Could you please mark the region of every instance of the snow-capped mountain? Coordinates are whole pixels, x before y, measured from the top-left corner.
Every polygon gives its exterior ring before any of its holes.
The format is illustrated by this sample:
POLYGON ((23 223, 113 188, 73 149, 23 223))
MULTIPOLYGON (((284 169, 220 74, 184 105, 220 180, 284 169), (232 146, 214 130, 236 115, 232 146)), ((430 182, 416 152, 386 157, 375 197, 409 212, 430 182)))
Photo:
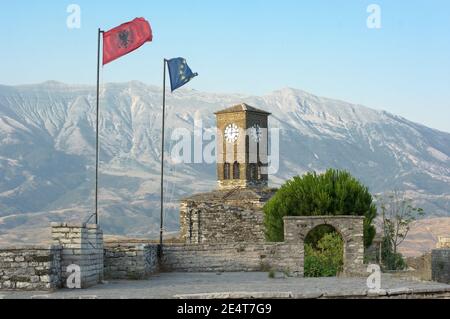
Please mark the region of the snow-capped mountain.
MULTIPOLYGON (((166 228, 176 232, 178 223, 178 199, 195 192, 207 191, 216 186, 215 164, 175 164, 170 157, 172 146, 177 142, 171 139, 174 128, 184 128, 193 133, 195 121, 202 120, 204 128, 213 128, 215 124, 215 111, 243 102, 272 113, 269 123, 270 127, 280 129, 280 165, 278 173, 270 177, 272 185, 280 185, 284 180, 311 170, 321 171, 331 167, 349 170, 375 193, 398 189, 403 190, 432 216, 450 216, 450 134, 432 129, 386 112, 344 102, 320 97, 296 89, 283 89, 262 97, 204 93, 187 89, 182 89, 168 96, 167 101, 166 228)), ((51 220, 86 220, 93 211, 95 149, 95 87, 67 85, 55 82, 47 82, 40 85, 0 86, 0 236, 11 231, 25 231, 32 227, 45 226, 51 220)), ((100 208, 100 222, 106 233, 137 235, 157 234, 159 222, 159 191, 161 115, 162 89, 135 82, 120 84, 105 84, 101 90, 100 139, 101 143, 100 208)))

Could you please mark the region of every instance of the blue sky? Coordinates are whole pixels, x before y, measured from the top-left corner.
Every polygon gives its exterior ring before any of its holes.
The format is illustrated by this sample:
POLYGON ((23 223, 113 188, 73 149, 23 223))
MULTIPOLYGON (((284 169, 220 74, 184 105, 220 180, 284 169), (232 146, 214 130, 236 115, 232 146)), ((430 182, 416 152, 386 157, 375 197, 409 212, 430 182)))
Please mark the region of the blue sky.
POLYGON ((155 1, 58 0, 36 1, 20 0, 3 2, 0 17, 0 83, 9 85, 55 80, 70 83, 96 84, 96 43, 98 26, 106 30, 139 16, 145 17, 152 25, 155 40, 137 51, 106 66, 103 71, 103 82, 122 82, 134 80, 162 86, 162 58, 184 56, 193 70, 200 75, 188 86, 201 91, 256 94, 261 95, 286 86, 302 89, 318 95, 344 100, 391 112, 438 129, 450 132, 450 1, 444 0, 417 1, 411 0, 380 1, 332 0, 301 1, 297 0, 226 0, 155 1), (67 29, 67 6, 73 3, 81 5, 81 29, 67 29), (367 6, 373 3, 380 5, 382 29, 367 29, 367 6))

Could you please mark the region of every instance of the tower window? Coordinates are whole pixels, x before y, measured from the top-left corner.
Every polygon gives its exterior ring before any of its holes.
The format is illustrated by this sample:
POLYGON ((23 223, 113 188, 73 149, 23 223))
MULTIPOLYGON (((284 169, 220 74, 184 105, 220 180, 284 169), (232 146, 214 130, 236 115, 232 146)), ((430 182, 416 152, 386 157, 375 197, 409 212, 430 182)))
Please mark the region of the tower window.
POLYGON ((251 163, 249 168, 250 172, 250 178, 251 180, 255 180, 258 179, 258 168, 256 164, 255 163, 251 163))
POLYGON ((233 168, 233 179, 240 179, 240 164, 236 161, 235 163, 234 161, 233 168))
POLYGON ((226 180, 230 179, 230 163, 224 163, 224 171, 223 169, 224 179, 226 180))
POLYGON ((261 180, 262 178, 262 165, 264 165, 260 162, 258 162, 257 169, 257 176, 258 180, 261 180))

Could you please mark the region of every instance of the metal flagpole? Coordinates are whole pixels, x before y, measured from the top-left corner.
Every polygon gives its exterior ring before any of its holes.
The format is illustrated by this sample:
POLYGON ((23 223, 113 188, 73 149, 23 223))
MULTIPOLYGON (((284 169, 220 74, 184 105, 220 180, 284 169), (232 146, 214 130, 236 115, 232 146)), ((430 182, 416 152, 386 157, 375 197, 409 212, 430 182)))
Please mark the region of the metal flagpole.
POLYGON ((99 225, 98 208, 98 182, 99 160, 99 102, 100 80, 100 53, 101 39, 101 35, 103 32, 99 27, 98 32, 98 45, 97 68, 97 90, 96 113, 96 156, 95 191, 95 224, 99 225))
POLYGON ((167 60, 164 58, 163 64, 164 68, 163 75, 163 97, 162 120, 162 136, 161 141, 162 139, 161 146, 161 199, 160 222, 160 239, 159 252, 160 256, 162 255, 163 235, 163 227, 164 223, 163 221, 164 215, 163 217, 164 209, 164 184, 163 186, 164 180, 164 160, 165 138, 165 107, 166 93, 165 95, 166 87, 166 64, 167 60))

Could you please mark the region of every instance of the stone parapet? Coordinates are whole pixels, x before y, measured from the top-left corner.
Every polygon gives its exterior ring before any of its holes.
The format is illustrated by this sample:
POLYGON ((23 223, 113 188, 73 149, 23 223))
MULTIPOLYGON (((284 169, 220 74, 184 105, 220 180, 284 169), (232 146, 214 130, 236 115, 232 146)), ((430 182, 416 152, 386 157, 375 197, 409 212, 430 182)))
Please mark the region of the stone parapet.
POLYGON ((239 272, 262 271, 280 271, 293 276, 303 276, 303 246, 295 244, 275 243, 235 243, 231 244, 212 244, 188 245, 176 244, 164 246, 161 267, 162 271, 191 272, 239 272))
POLYGON ((104 252, 104 274, 106 279, 144 279, 159 271, 159 263, 157 254, 158 250, 158 245, 154 244, 146 244, 132 243, 124 241, 118 241, 120 242, 105 243, 104 252))
POLYGON ((52 237, 54 244, 61 245, 61 280, 65 287, 67 279, 70 274, 66 268, 71 265, 76 265, 80 267, 81 275, 81 288, 86 288, 97 284, 103 280, 103 234, 101 230, 97 225, 61 223, 52 223, 52 237))
POLYGON ((0 247, 0 289, 5 290, 40 290, 51 291, 57 289, 61 286, 61 269, 60 265, 61 259, 61 248, 58 244, 53 246, 16 246, 0 247))
POLYGON ((450 248, 450 237, 440 237, 442 236, 438 237, 438 242, 436 246, 436 248, 440 249, 441 248, 450 248))

